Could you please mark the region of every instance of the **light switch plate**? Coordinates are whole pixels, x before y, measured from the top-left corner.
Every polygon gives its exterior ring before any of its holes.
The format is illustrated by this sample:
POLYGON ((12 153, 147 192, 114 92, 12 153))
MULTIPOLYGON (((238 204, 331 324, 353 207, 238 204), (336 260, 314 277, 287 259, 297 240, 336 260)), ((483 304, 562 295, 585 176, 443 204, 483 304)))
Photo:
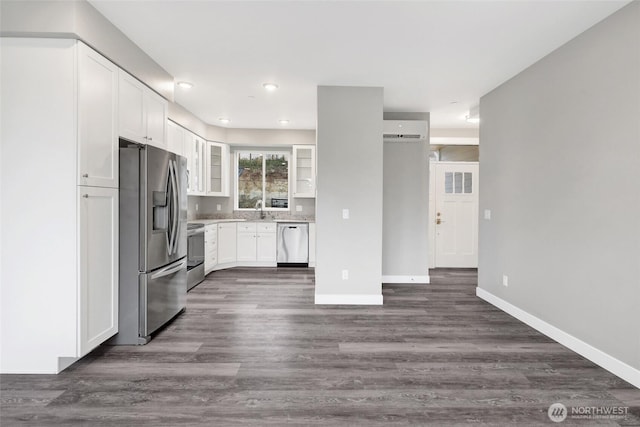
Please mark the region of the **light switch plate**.
POLYGON ((349 209, 343 209, 342 212, 342 218, 345 219, 349 219, 349 214, 350 216, 349 209))
POLYGON ((486 220, 490 220, 491 218, 491 210, 489 209, 485 209, 484 212, 484 219, 486 220))
POLYGON ((195 205, 195 210, 198 211, 199 210, 199 206, 197 202, 195 205))
POLYGON ((344 269, 343 271, 342 269, 342 280, 348 280, 349 276, 349 274, 348 270, 344 269))
POLYGON ((216 206, 217 211, 221 211, 221 206, 222 205, 218 204, 216 206))
POLYGON ((296 211, 298 212, 302 212, 303 208, 302 205, 296 205, 296 211))

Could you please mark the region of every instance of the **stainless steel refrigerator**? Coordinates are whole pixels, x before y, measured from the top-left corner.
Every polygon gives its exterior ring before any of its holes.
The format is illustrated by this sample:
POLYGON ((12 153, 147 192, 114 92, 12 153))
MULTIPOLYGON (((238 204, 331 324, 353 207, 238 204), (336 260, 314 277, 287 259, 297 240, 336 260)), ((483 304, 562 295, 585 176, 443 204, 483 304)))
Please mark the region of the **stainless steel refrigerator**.
POLYGON ((151 334, 182 311, 186 305, 187 281, 187 171, 185 158, 155 147, 140 145, 120 140, 120 162, 119 205, 120 221, 119 282, 119 332, 109 343, 114 344, 145 344, 151 339, 151 334))

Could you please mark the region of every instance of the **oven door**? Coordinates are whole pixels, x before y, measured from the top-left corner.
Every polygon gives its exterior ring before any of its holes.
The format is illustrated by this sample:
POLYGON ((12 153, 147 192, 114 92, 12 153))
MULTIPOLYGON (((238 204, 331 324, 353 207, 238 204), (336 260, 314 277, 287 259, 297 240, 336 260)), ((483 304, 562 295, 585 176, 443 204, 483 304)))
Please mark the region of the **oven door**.
POLYGON ((189 230, 188 233, 187 262, 187 269, 190 270, 195 268, 204 263, 205 254, 204 233, 204 227, 194 230, 189 230))

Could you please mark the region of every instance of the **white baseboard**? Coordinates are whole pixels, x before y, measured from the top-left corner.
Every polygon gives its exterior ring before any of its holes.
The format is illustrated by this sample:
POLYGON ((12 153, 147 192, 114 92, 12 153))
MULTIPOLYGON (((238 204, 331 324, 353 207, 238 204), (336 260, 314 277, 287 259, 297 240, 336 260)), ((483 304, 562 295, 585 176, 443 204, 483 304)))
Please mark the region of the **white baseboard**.
POLYGON ((426 284, 430 283, 430 279, 429 275, 382 275, 382 283, 395 284, 414 284, 412 283, 421 284, 426 284))
POLYGON ((315 305, 383 305, 383 295, 375 295, 367 294, 369 295, 345 294, 315 294, 315 305))
POLYGON ((635 386, 640 388, 640 370, 633 367, 596 348, 585 342, 538 318, 502 299, 478 287, 477 286, 476 291, 477 296, 554 340, 572 350, 605 369, 635 386))

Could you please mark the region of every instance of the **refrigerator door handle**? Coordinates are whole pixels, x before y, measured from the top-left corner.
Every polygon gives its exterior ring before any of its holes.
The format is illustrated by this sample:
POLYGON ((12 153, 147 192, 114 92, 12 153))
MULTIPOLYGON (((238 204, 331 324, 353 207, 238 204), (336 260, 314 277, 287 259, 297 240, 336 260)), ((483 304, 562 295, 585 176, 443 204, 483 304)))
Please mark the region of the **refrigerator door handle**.
POLYGON ((172 225, 173 221, 173 210, 171 205, 173 204, 172 196, 169 194, 173 192, 173 176, 172 178, 173 171, 171 162, 169 161, 167 168, 168 168, 168 177, 167 188, 166 192, 168 200, 167 201, 167 207, 169 210, 169 214, 170 222, 167 226, 167 250, 169 257, 173 251, 173 229, 172 225))
POLYGON ((172 207, 173 213, 172 218, 173 220, 171 236, 172 234, 171 254, 175 253, 177 249, 177 237, 179 218, 179 206, 178 191, 177 178, 176 176, 177 172, 177 168, 175 160, 171 160, 170 163, 171 174, 172 196, 172 207))
POLYGON ((170 275, 179 271, 184 268, 186 268, 187 263, 186 259, 184 259, 180 261, 178 265, 171 265, 164 268, 158 271, 153 273, 150 278, 152 279, 156 279, 170 275))

